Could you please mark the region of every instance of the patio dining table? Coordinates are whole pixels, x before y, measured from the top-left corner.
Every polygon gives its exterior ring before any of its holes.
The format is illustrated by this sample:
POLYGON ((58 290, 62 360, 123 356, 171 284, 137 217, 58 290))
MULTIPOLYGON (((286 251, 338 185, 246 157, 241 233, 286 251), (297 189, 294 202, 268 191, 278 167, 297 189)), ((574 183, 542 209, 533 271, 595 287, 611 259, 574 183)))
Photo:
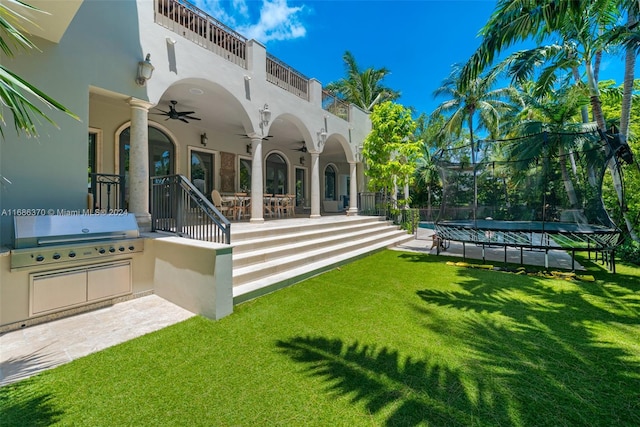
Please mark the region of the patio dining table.
POLYGON ((226 204, 232 207, 231 208, 233 219, 238 220, 242 219, 245 216, 250 216, 250 212, 247 211, 250 204, 251 198, 249 194, 245 193, 236 193, 232 194, 226 194, 222 196, 222 201, 226 204))

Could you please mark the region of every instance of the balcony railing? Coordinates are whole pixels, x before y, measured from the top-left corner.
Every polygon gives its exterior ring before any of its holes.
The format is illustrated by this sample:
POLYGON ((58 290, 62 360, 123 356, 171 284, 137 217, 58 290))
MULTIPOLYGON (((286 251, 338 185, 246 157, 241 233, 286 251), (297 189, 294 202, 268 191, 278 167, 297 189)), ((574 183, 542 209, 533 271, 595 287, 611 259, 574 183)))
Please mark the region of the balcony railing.
POLYGON ((246 38, 210 16, 199 8, 183 0, 155 0, 155 22, 181 35, 195 43, 246 69, 246 38))
POLYGON ((266 68, 267 80, 272 83, 305 100, 309 101, 309 79, 305 76, 283 62, 274 57, 273 55, 267 54, 266 68))
POLYGON ((196 187, 185 177, 181 175, 151 177, 151 201, 152 231, 167 231, 181 236, 198 240, 230 244, 230 223, 196 187))
POLYGON ((322 108, 327 111, 340 118, 344 119, 345 121, 349 121, 349 103, 345 101, 340 99, 332 93, 324 90, 322 92, 322 108))

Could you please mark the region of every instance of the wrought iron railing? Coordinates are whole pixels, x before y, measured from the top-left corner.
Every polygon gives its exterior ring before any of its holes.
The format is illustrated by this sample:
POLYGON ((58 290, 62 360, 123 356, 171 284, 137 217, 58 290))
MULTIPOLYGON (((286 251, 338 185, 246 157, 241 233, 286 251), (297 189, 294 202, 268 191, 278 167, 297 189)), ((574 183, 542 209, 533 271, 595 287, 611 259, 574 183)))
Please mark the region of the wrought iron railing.
POLYGON ((328 91, 324 90, 322 92, 322 108, 327 111, 340 118, 344 119, 345 121, 349 121, 349 103, 339 98, 334 94, 328 91))
POLYGON ((230 223, 200 191, 183 175, 151 176, 151 201, 152 231, 164 231, 174 233, 181 236, 198 240, 230 244, 230 223))
POLYGON ((309 101, 309 79, 301 73, 289 66, 272 55, 267 54, 266 66, 267 80, 268 81, 292 93, 305 100, 309 101))
POLYGON ((362 192, 358 194, 358 211, 361 215, 384 216, 386 217, 388 212, 388 204, 386 199, 382 193, 378 192, 362 192))
POLYGON ((184 0, 155 0, 155 22, 179 34, 197 44, 246 69, 246 38, 212 17, 194 5, 184 0))
POLYGON ((114 213, 117 211, 122 211, 126 209, 125 192, 125 175, 110 174, 90 173, 91 182, 90 187, 90 193, 92 202, 90 209, 97 213, 114 213))

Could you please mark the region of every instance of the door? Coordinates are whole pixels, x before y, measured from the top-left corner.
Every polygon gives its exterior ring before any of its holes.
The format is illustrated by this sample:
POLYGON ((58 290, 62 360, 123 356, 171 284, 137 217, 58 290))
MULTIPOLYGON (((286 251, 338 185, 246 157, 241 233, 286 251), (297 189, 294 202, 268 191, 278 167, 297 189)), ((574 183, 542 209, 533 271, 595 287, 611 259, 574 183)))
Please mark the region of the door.
POLYGON ((190 176, 190 180, 194 185, 205 197, 209 198, 210 194, 214 187, 214 157, 213 153, 195 150, 191 150, 190 176))
POLYGON ((296 207, 301 207, 305 206, 306 194, 306 170, 303 168, 296 168, 295 175, 295 190, 296 188, 295 197, 296 197, 295 204, 296 207))

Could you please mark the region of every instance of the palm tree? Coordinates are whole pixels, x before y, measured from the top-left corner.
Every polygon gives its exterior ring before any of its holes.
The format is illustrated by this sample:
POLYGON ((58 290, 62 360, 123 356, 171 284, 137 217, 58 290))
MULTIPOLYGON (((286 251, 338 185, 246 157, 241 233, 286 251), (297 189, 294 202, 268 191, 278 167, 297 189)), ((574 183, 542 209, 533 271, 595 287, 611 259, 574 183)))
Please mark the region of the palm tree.
MULTIPOLYGON (((528 53, 518 53, 510 58, 512 76, 516 79, 525 79, 530 77, 533 70, 543 60, 551 65, 541 72, 540 86, 541 93, 555 83, 556 71, 564 69, 574 69, 579 65, 584 67, 594 120, 600 129, 605 130, 606 125, 601 106, 600 94, 598 86, 598 65, 603 49, 614 43, 627 43, 627 49, 637 49, 632 32, 621 32, 615 37, 602 35, 613 28, 623 9, 630 15, 638 16, 638 0, 582 0, 566 1, 544 0, 499 0, 495 10, 489 21, 482 29, 483 40, 480 46, 467 63, 462 72, 463 81, 469 81, 491 63, 496 55, 515 42, 533 39, 540 41, 549 36, 558 35, 562 38, 563 42, 555 46, 538 48, 528 53)), ((614 162, 610 162, 609 167, 619 201, 624 210, 624 200, 620 173, 614 162)), ((628 60, 625 81, 633 81, 633 67, 628 65, 633 61, 628 60)), ((624 215, 628 231, 633 233, 631 221, 624 215)), ((623 107, 623 116, 630 110, 630 96, 628 107, 623 107)), ((629 27, 635 22, 631 16, 628 22, 629 27)))
POLYGON ((330 83, 325 87, 328 91, 332 92, 344 100, 354 104, 358 106, 367 112, 371 112, 374 106, 386 101, 395 101, 400 97, 400 93, 384 86, 380 82, 391 72, 385 68, 376 69, 371 68, 361 71, 351 53, 347 50, 343 56, 345 64, 346 77, 335 82, 330 83))
POLYGON ((634 0, 629 0, 627 7, 627 23, 622 34, 618 37, 614 36, 614 40, 621 40, 625 48, 625 71, 623 83, 623 94, 621 110, 620 127, 620 133, 626 141, 629 136, 629 124, 631 112, 635 74, 636 57, 640 52, 640 30, 638 26, 638 16, 640 13, 640 1, 634 0))
POLYGON ((572 166, 573 174, 576 174, 572 152, 578 142, 578 137, 571 132, 578 133, 588 131, 594 127, 575 122, 583 106, 589 103, 589 99, 581 88, 573 86, 564 86, 557 90, 550 90, 542 96, 537 96, 524 90, 520 93, 526 107, 522 112, 523 117, 527 117, 515 128, 518 136, 534 133, 538 134, 544 131, 549 132, 550 135, 546 141, 540 138, 536 141, 526 138, 518 149, 522 152, 526 152, 525 158, 539 158, 543 150, 548 150, 544 155, 557 157, 565 189, 571 208, 575 209, 579 207, 579 203, 573 183, 567 167, 568 160, 572 166))
MULTIPOLYGON (((0 64, 0 136, 4 136, 3 129, 5 121, 2 105, 6 106, 12 114, 15 128, 18 133, 23 133, 27 136, 34 136, 38 135, 32 114, 39 116, 51 124, 56 125, 52 120, 29 99, 27 95, 53 109, 61 111, 78 120, 80 119, 65 107, 5 67, 0 64)), ((0 3, 0 48, 7 57, 14 57, 14 49, 26 50, 38 49, 30 40, 23 35, 23 30, 19 23, 22 20, 29 21, 13 10, 9 9, 5 4, 0 3)), ((16 6, 25 8, 32 11, 39 11, 39 10, 19 0, 6 0, 16 6)))
POLYGON ((477 208, 476 150, 474 135, 474 131, 485 129, 493 139, 498 135, 501 115, 513 108, 513 100, 517 98, 517 94, 512 87, 493 89, 498 74, 492 73, 467 81, 462 80, 461 75, 462 68, 455 64, 451 73, 448 78, 444 80, 442 86, 434 90, 434 97, 447 96, 449 99, 440 104, 432 114, 435 115, 442 114, 448 117, 442 129, 444 133, 456 135, 460 135, 464 126, 468 128, 471 153, 471 162, 474 168, 474 197, 473 214, 475 219, 477 208), (477 130, 475 120, 477 116, 478 120, 477 130))
POLYGON ((428 117, 423 112, 416 120, 417 126, 414 135, 416 140, 422 141, 421 152, 417 159, 415 175, 415 180, 416 184, 427 190, 427 199, 428 219, 432 219, 431 213, 433 197, 434 192, 440 185, 439 169, 435 161, 435 154, 441 145, 443 139, 440 130, 445 122, 443 116, 434 116, 428 117))

